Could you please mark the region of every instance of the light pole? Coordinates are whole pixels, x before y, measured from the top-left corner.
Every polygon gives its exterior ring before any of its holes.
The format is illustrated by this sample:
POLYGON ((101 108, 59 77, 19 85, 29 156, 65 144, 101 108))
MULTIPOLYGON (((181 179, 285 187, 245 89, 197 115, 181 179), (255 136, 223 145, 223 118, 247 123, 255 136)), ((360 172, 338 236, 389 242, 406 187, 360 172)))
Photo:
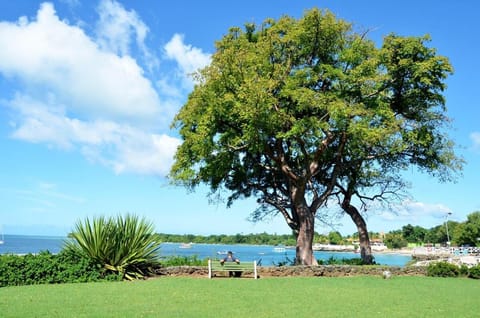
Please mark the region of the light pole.
POLYGON ((452 212, 448 212, 446 215, 445 220, 446 231, 447 237, 447 245, 449 248, 450 244, 450 240, 448 228, 448 216, 452 214, 452 212))

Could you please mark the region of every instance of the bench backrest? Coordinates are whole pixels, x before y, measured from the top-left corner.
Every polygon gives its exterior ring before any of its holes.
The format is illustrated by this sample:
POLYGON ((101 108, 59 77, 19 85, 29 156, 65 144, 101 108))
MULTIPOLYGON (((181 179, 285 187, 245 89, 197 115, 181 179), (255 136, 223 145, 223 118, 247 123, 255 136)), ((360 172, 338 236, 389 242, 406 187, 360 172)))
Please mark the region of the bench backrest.
POLYGON ((238 263, 228 262, 224 263, 224 265, 221 264, 216 262, 212 262, 211 268, 214 270, 229 271, 233 271, 237 270, 238 271, 253 270, 255 266, 253 265, 255 264, 248 262, 249 263, 244 263, 236 264, 238 263))
POLYGON ((208 263, 209 274, 209 278, 213 277, 212 276, 212 272, 215 271, 252 271, 256 279, 257 275, 256 261, 250 262, 242 262, 238 264, 234 262, 224 262, 223 265, 219 261, 209 260, 208 263))

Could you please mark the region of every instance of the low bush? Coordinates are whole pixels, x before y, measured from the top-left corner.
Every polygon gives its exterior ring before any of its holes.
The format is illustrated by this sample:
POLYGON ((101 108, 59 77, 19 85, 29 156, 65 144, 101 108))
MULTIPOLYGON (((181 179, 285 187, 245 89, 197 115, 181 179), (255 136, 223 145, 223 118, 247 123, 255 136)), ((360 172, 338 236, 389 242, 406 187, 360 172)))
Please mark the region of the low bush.
POLYGON ((208 260, 207 259, 203 260, 199 259, 198 256, 194 255, 192 256, 171 256, 161 260, 160 265, 164 267, 177 266, 207 266, 208 262, 208 260))
POLYGON ((343 258, 339 259, 332 256, 326 260, 318 260, 319 265, 364 265, 363 260, 360 258, 350 258, 352 259, 343 258))
POLYGON ((468 272, 468 277, 471 278, 476 279, 480 279, 480 265, 477 265, 477 266, 470 268, 468 272))
MULTIPOLYGON (((365 265, 362 259, 360 258, 354 258, 350 259, 346 258, 336 258, 332 255, 331 257, 325 260, 319 259, 317 261, 319 266, 320 265, 365 265)), ((279 266, 277 267, 286 266, 294 266, 295 264, 296 258, 290 259, 289 257, 285 256, 285 260, 277 263, 274 263, 274 266, 279 266)), ((374 261, 373 264, 377 264, 374 261)))
POLYGON ((435 263, 431 263, 427 268, 427 276, 438 277, 458 277, 460 273, 460 268, 457 266, 453 264, 445 262, 437 262, 435 263))
POLYGON ((464 277, 468 276, 469 272, 469 270, 468 266, 467 266, 463 264, 459 267, 459 275, 464 277))
POLYGON ((93 264, 85 258, 63 251, 58 254, 53 254, 47 251, 43 251, 38 254, 16 255, 10 254, 4 255, 0 255, 0 287, 39 284, 51 284, 81 282, 91 282, 103 280, 120 280, 122 276, 108 274, 105 270, 93 264))

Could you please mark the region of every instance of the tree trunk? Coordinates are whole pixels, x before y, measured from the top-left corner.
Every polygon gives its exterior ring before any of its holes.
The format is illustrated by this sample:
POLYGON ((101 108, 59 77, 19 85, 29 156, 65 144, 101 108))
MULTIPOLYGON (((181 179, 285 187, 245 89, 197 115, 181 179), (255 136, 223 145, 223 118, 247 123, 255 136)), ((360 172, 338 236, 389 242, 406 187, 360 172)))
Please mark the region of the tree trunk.
POLYGON ((314 232, 315 216, 306 205, 307 204, 303 204, 299 207, 297 207, 298 218, 299 224, 297 239, 296 252, 296 265, 318 265, 317 261, 313 254, 313 250, 312 246, 313 244, 314 232))
POLYGON ((342 207, 346 213, 350 215, 351 218, 357 227, 358 232, 359 236, 360 250, 362 260, 364 264, 373 264, 374 262, 372 253, 371 248, 369 236, 366 223, 364 219, 359 212, 355 206, 351 205, 349 200, 345 199, 342 205, 342 207))

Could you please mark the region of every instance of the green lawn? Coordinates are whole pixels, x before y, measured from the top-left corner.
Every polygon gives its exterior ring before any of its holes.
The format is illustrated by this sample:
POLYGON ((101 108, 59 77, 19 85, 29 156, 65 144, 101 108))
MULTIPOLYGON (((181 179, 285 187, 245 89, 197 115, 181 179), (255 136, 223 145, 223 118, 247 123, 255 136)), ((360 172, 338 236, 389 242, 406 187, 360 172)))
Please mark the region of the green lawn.
POLYGON ((41 285, 0 288, 0 317, 196 317, 401 317, 478 317, 479 309, 480 281, 460 278, 398 277, 387 280, 377 277, 321 278, 305 277, 248 279, 220 278, 215 279, 180 277, 165 277, 146 281, 51 285, 41 285))

